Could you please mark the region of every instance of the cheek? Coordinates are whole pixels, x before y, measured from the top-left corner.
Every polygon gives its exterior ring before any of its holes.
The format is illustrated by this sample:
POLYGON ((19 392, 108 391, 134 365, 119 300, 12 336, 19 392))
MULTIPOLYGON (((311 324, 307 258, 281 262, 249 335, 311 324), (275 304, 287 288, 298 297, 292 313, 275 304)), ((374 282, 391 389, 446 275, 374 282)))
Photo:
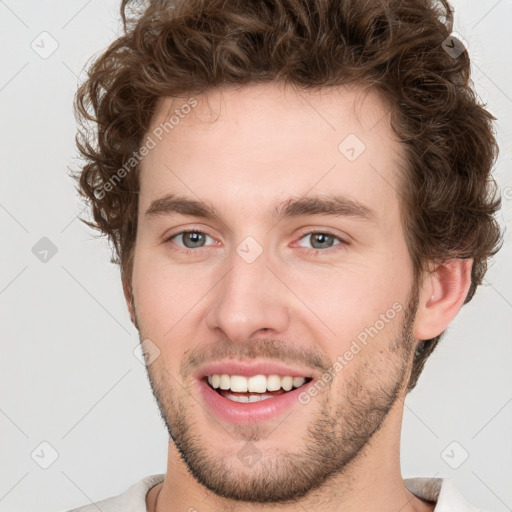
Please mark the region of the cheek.
POLYGON ((313 315, 304 310, 307 318, 311 318, 315 325, 320 325, 321 332, 325 334, 325 340, 333 340, 329 351, 339 353, 344 350, 362 333, 363 339, 365 330, 377 325, 379 336, 388 339, 397 331, 399 312, 405 308, 405 303, 413 279, 405 267, 398 264, 395 268, 389 264, 389 260, 377 258, 378 261, 364 263, 360 262, 345 266, 315 268, 314 271, 303 268, 301 272, 290 271, 288 275, 290 287, 303 302, 303 306, 297 305, 301 310, 295 313, 302 316, 302 308, 306 307, 313 315), (384 328, 382 322, 382 315, 384 315, 384 328))
POLYGON ((137 312, 141 325, 147 328, 145 334, 160 339, 173 335, 181 320, 187 315, 191 313, 191 309, 198 303, 205 292, 204 287, 205 282, 200 273, 196 272, 191 275, 179 266, 166 264, 151 258, 144 258, 142 255, 135 260, 133 276, 133 288, 137 312))

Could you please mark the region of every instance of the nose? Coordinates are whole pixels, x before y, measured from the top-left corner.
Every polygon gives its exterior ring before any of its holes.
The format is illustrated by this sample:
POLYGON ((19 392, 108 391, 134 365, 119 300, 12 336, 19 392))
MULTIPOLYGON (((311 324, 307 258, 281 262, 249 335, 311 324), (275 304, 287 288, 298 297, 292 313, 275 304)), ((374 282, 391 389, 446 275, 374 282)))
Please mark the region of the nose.
POLYGON ((290 321, 289 306, 290 292, 277 276, 275 270, 268 269, 269 259, 265 250, 250 264, 234 250, 229 262, 229 270, 225 276, 212 291, 212 304, 207 316, 207 326, 214 331, 220 331, 233 342, 246 342, 259 331, 276 334, 286 332, 290 321))

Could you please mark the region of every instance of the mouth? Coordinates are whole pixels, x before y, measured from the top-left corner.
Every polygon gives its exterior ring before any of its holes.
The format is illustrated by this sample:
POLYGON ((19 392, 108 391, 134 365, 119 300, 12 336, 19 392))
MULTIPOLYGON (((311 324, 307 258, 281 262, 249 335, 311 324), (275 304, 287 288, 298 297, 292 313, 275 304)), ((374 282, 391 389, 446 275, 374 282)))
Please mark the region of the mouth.
POLYGON ((253 403, 271 399, 301 388, 313 380, 311 377, 300 377, 273 375, 256 375, 248 377, 238 375, 218 374, 214 374, 203 377, 203 382, 211 389, 224 398, 239 403, 253 403))
POLYGON ((206 408, 219 419, 230 424, 247 425, 252 425, 279 417, 294 407, 300 407, 301 415, 306 410, 299 399, 301 393, 307 392, 307 388, 315 383, 313 377, 297 376, 281 376, 273 374, 269 375, 260 374, 251 376, 246 376, 222 374, 211 374, 198 379, 201 396, 206 408))

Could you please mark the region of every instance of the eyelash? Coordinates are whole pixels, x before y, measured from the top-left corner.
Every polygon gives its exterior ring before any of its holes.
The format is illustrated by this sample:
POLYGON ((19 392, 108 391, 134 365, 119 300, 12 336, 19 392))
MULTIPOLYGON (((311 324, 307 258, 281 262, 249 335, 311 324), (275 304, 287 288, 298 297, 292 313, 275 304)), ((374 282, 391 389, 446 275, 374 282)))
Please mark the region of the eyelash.
MULTIPOLYGON (((312 249, 305 247, 301 247, 314 254, 325 253, 330 253, 331 251, 340 250, 335 248, 339 246, 346 246, 350 244, 335 234, 325 230, 315 230, 313 231, 308 231, 302 234, 298 240, 301 240, 308 235, 321 234, 333 237, 339 241, 340 243, 326 249, 312 249)), ((195 233, 207 236, 213 238, 205 232, 198 230, 190 229, 173 234, 164 241, 167 242, 171 242, 170 246, 171 250, 182 254, 191 255, 197 255, 199 249, 203 249, 206 247, 200 247, 196 249, 191 249, 179 246, 172 242, 172 239, 180 235, 191 233, 195 233)))

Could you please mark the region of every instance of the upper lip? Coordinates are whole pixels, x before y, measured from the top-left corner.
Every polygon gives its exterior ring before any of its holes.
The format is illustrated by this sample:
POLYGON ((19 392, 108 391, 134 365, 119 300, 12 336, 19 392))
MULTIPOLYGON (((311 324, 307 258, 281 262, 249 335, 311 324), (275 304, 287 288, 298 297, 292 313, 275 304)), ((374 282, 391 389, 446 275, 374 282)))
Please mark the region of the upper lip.
POLYGON ((248 377, 259 375, 273 375, 298 377, 313 378, 313 372, 303 368, 295 367, 291 367, 278 363, 269 361, 247 362, 243 362, 232 360, 219 361, 205 365, 196 373, 196 378, 201 379, 210 375, 219 374, 238 375, 248 377))

